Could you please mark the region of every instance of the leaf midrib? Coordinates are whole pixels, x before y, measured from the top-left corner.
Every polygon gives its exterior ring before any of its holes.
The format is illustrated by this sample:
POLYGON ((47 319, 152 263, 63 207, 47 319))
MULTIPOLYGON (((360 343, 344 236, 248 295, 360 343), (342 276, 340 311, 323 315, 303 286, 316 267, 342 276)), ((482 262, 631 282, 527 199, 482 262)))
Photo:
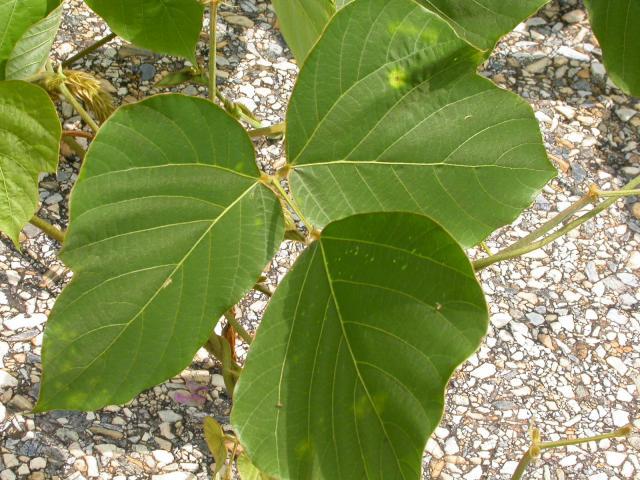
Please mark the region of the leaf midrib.
POLYGON ((208 235, 221 218, 238 203, 254 188, 259 184, 256 182, 249 187, 220 214, 211 224, 207 229, 198 239, 191 248, 176 265, 174 269, 168 274, 158 288, 151 297, 138 311, 131 319, 124 323, 125 327, 121 331, 109 344, 103 351, 96 355, 90 363, 83 367, 81 372, 58 389, 58 392, 64 390, 78 378, 82 375, 112 347, 127 330, 132 323, 136 320, 155 299, 163 289, 162 285, 174 275, 204 238, 208 235))
MULTIPOLYGON (((329 269, 326 253, 321 239, 318 241, 322 255, 323 264, 331 294, 336 310, 343 338, 346 345, 356 373, 359 381, 371 405, 372 410, 374 411, 384 435, 393 453, 394 458, 396 462, 398 470, 404 480, 406 478, 400 462, 400 459, 388 434, 385 425, 376 408, 375 402, 373 400, 362 375, 359 368, 359 364, 352 349, 345 327, 345 322, 343 318, 334 288, 332 278, 329 269)), ((363 465, 367 465, 363 458, 363 465)))

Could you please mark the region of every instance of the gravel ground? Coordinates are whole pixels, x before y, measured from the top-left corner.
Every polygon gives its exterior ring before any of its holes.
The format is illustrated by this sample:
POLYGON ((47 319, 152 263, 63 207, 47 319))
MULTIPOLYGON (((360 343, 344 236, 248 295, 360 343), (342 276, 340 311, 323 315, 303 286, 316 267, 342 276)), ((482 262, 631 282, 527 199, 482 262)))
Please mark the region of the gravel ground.
MULTIPOLYGON (((446 416, 428 445, 425 457, 425 478, 456 479, 509 479, 521 452, 527 448, 529 426, 538 425, 546 439, 593 435, 634 423, 634 433, 628 441, 606 440, 547 452, 531 469, 529 479, 640 479, 640 425, 638 399, 640 388, 640 203, 631 197, 544 250, 488 268, 480 273, 490 306, 492 327, 480 351, 461 367, 450 384, 446 416)), ((88 413, 64 411, 35 415, 26 413, 34 404, 39 386, 42 330, 57 295, 68 278, 56 257, 57 244, 27 225, 21 254, 2 236, 0 242, 0 479, 206 479, 213 461, 203 441, 202 420, 207 413, 227 425, 230 406, 217 365, 201 349, 190 368, 177 377, 138 396, 131 403, 88 413), (173 400, 191 381, 207 385, 205 408, 186 406, 173 400)), ((600 52, 586 19, 583 5, 575 0, 557 0, 507 37, 484 67, 484 74, 500 85, 521 95, 533 105, 560 176, 546 187, 530 210, 512 225, 497 233, 487 244, 496 251, 576 201, 592 181, 604 189, 617 188, 640 173, 640 102, 623 95, 607 81, 600 52)), ((240 0, 222 8, 219 29, 219 79, 223 93, 242 102, 267 124, 281 122, 298 69, 274 26, 275 18, 267 2, 240 0)), ((111 82, 119 103, 135 101, 158 91, 152 85, 167 72, 184 65, 177 59, 144 53, 116 40, 77 65, 111 82)), ((66 1, 64 25, 54 48, 58 58, 64 58, 109 31, 79 0, 66 1)), ((68 195, 81 163, 71 155, 61 161, 58 174, 43 177, 41 184, 42 216, 63 227, 67 221, 68 195)), ((300 248, 286 242, 270 268, 269 280, 274 285, 281 280, 300 248)), ((243 322, 255 330, 267 298, 252 292, 242 303, 243 322)), ((265 169, 281 163, 281 142, 263 141, 256 144, 265 169)), ((68 104, 60 106, 66 130, 82 128, 68 104)), ((175 89, 191 95, 205 95, 203 87, 185 86, 175 89)), ((207 54, 204 36, 199 53, 207 54)))

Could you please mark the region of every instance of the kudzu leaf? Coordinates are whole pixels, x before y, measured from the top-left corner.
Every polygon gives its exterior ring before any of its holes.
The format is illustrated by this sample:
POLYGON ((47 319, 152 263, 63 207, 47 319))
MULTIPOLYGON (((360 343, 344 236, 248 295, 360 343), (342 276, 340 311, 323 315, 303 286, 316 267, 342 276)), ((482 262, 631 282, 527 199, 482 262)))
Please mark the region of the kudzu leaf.
POLYGON ((331 221, 357 213, 376 211, 412 211, 430 216, 447 228, 464 247, 476 244, 497 228, 514 220, 556 172, 548 161, 537 122, 530 106, 516 95, 499 88, 475 72, 484 55, 458 38, 445 21, 409 0, 355 0, 336 14, 302 68, 290 102, 287 119, 287 157, 294 170, 290 175, 291 188, 306 217, 319 228, 331 221))
POLYGON ((71 198, 69 227, 61 257, 74 273, 73 279, 58 298, 45 329, 43 349, 43 378, 37 410, 64 409, 94 410, 110 404, 123 404, 141 391, 172 377, 186 367, 212 332, 217 320, 249 291, 283 240, 283 216, 276 196, 260 182, 253 146, 246 132, 233 118, 207 100, 175 94, 157 96, 119 109, 104 123, 89 149, 71 198))
POLYGON ((195 50, 202 26, 203 5, 197 0, 129 0, 118 2, 111 0, 85 0, 89 7, 106 21, 114 33, 126 40, 140 47, 167 54, 182 56, 196 63, 195 50))
POLYGON ((32 25, 19 39, 10 55, 6 65, 6 79, 26 79, 40 71, 44 66, 48 58, 62 19, 63 6, 61 4, 50 13, 46 17, 32 25))
POLYGON ((492 50, 500 38, 513 30, 518 24, 526 19, 546 4, 550 0, 416 0, 448 21, 458 34, 462 38, 472 45, 481 50, 492 50))
POLYGON ((227 450, 225 442, 224 433, 223 429, 217 421, 211 417, 205 417, 204 422, 204 434, 207 445, 214 459, 216 466, 213 472, 215 476, 224 466, 227 456, 227 450))
POLYGON ((0 80, 5 79, 5 70, 6 62, 14 48, 16 43, 31 26, 46 16, 52 10, 51 6, 47 0, 0 0, 0 80))
POLYGON ((35 212, 39 202, 38 177, 41 172, 55 172, 57 168, 61 134, 61 128, 55 107, 46 92, 37 86, 22 81, 0 81, 0 231, 8 235, 17 247, 19 232, 35 212))
POLYGON ((488 312, 481 288, 463 250, 443 228, 427 217, 417 214, 388 212, 355 215, 328 225, 317 240, 301 255, 272 298, 257 333, 235 391, 232 421, 242 443, 254 463, 263 471, 283 479, 322 479, 419 478, 425 442, 438 424, 443 411, 444 391, 453 370, 477 349, 488 326, 488 312))
POLYGON ((609 75, 616 85, 629 94, 640 97, 640 37, 635 29, 640 23, 640 3, 636 0, 586 0, 585 4, 588 9, 593 30, 603 50, 604 62, 609 75))
POLYGON ((294 55, 301 64, 319 37, 331 17, 335 11, 336 7, 333 0, 273 0, 273 6, 278 16, 281 31, 294 55))

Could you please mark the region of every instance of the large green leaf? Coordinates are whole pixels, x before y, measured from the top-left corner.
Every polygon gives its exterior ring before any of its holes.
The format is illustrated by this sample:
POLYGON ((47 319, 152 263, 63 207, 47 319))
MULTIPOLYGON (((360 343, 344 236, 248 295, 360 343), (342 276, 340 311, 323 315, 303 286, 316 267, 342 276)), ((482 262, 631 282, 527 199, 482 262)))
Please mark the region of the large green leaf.
POLYGON ((85 0, 89 7, 104 19, 115 33, 126 40, 144 48, 167 54, 183 56, 195 63, 195 49, 202 26, 203 5, 197 0, 128 0, 124 1, 104 0, 85 0))
POLYGON ((288 44, 298 61, 302 63, 322 32, 324 28, 335 11, 336 7, 333 0, 273 0, 272 2, 278 16, 281 30, 288 44))
POLYGON ((501 89, 474 72, 483 54, 459 39, 445 22, 410 0, 355 0, 337 13, 303 66, 291 100, 287 120, 287 156, 293 168, 290 178, 292 189, 306 216, 317 226, 356 213, 388 210, 424 213, 441 223, 465 246, 476 244, 497 228, 515 219, 555 172, 547 158, 538 125, 530 106, 516 95, 501 89))
POLYGON ((328 225, 319 239, 306 250, 277 290, 262 321, 236 389, 232 419, 240 439, 258 468, 284 479, 419 479, 422 455, 427 438, 437 426, 443 412, 444 390, 453 370, 477 349, 487 328, 488 314, 481 288, 463 251, 444 229, 425 216, 406 213, 373 213, 353 216, 328 225))
POLYGON ((38 409, 96 409, 108 404, 124 403, 144 389, 168 379, 189 364, 197 350, 205 343, 219 317, 249 290, 279 246, 284 234, 282 213, 276 196, 260 183, 252 143, 240 125, 220 109, 204 99, 175 95, 162 95, 119 109, 102 127, 89 150, 71 199, 71 222, 60 257, 74 272, 74 278, 58 299, 46 326, 43 350, 43 377, 38 409))
POLYGON ((5 79, 5 65, 16 43, 29 28, 47 15, 49 7, 47 0, 0 0, 0 80, 5 79))
POLYGON ((585 3, 589 11, 591 23, 595 34, 599 41, 603 51, 605 65, 612 80, 625 92, 640 97, 640 36, 636 29, 640 24, 640 2, 636 0, 586 0, 585 3))
POLYGON ((5 72, 7 79, 26 79, 41 70, 49 56, 50 51, 54 41, 62 19, 63 6, 61 5, 56 8, 47 16, 30 27, 17 42, 7 62, 5 72))
POLYGON ((550 0, 416 0, 437 13, 452 25, 460 37, 481 50, 491 50, 502 36, 510 32, 521 22, 545 5, 550 0))
POLYGON ((39 87, 20 81, 0 81, 0 231, 6 234, 18 245, 18 235, 23 226, 33 215, 39 202, 38 185, 38 175, 42 172, 55 172, 58 162, 61 128, 55 107, 46 92, 39 87))

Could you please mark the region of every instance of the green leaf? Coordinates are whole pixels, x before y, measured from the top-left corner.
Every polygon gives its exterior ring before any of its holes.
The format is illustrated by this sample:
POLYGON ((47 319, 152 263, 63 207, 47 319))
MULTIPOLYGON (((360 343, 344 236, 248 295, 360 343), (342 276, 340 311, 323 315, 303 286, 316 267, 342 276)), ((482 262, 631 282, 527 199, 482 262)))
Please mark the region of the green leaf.
POLYGON ((225 112, 204 99, 174 94, 157 96, 120 108, 101 128, 89 150, 71 198, 70 213, 71 222, 60 257, 74 272, 74 278, 57 300, 46 326, 43 349, 43 378, 37 410, 64 409, 94 410, 106 405, 125 403, 138 393, 177 374, 190 363, 197 350, 206 342, 219 318, 250 289, 283 240, 283 216, 276 196, 260 182, 252 143, 243 128, 225 112))
POLYGON ((235 392, 232 420, 240 439, 254 463, 265 472, 282 478, 309 479, 419 478, 424 446, 442 416, 445 388, 454 369, 477 349, 489 323, 484 296, 465 253, 443 228, 423 215, 390 212, 356 215, 328 225, 317 240, 300 257, 272 298, 254 341, 235 392))
POLYGON ((237 467, 241 480, 272 480, 272 478, 260 471, 251 461, 247 455, 243 453, 238 458, 237 463, 237 467))
POLYGON ((16 44, 6 64, 6 79, 26 79, 40 71, 44 66, 48 58, 62 19, 63 6, 61 4, 47 16, 30 27, 22 36, 16 44))
POLYGON ((214 459, 216 466, 213 472, 214 475, 220 471, 225 464, 227 456, 227 450, 225 442, 224 433, 223 429, 217 421, 211 417, 205 417, 204 422, 204 434, 207 445, 214 459))
POLYGON ((47 0, 0 0, 0 80, 5 79, 5 65, 16 43, 29 28, 47 15, 49 6, 47 0))
POLYGON ((167 54, 182 56, 196 63, 195 54, 195 49, 202 27, 203 5, 197 0, 129 0, 117 2, 113 0, 85 0, 89 7, 105 20, 114 33, 126 40, 140 47, 167 54))
POLYGON ((273 0, 273 5, 278 16, 282 33, 298 61, 302 64, 307 55, 321 34, 336 8, 333 0, 273 0))
POLYGON ((610 76, 617 86, 627 93, 636 96, 640 96, 640 37, 637 30, 640 20, 640 3, 636 0, 586 0, 585 4, 588 8, 591 22, 594 32, 603 50, 604 62, 610 76))
POLYGON ((516 218, 555 173, 547 158, 538 125, 530 106, 516 95, 499 88, 474 72, 483 55, 458 38, 446 22, 409 0, 355 0, 337 13, 303 66, 290 103, 287 120, 287 156, 293 168, 290 178, 291 188, 305 216, 318 227, 352 214, 376 211, 411 211, 428 215, 448 229, 463 246, 475 245, 496 229, 516 218))
POLYGON ((17 247, 19 232, 34 214, 39 203, 38 184, 38 175, 42 172, 55 172, 57 168, 61 134, 61 128, 55 107, 46 92, 37 86, 19 81, 0 81, 0 231, 8 235, 17 247))
POLYGON ((437 13, 455 29, 459 36, 480 50, 492 50, 500 38, 513 30, 518 24, 526 19, 546 4, 550 0, 416 0, 432 11, 437 13))

